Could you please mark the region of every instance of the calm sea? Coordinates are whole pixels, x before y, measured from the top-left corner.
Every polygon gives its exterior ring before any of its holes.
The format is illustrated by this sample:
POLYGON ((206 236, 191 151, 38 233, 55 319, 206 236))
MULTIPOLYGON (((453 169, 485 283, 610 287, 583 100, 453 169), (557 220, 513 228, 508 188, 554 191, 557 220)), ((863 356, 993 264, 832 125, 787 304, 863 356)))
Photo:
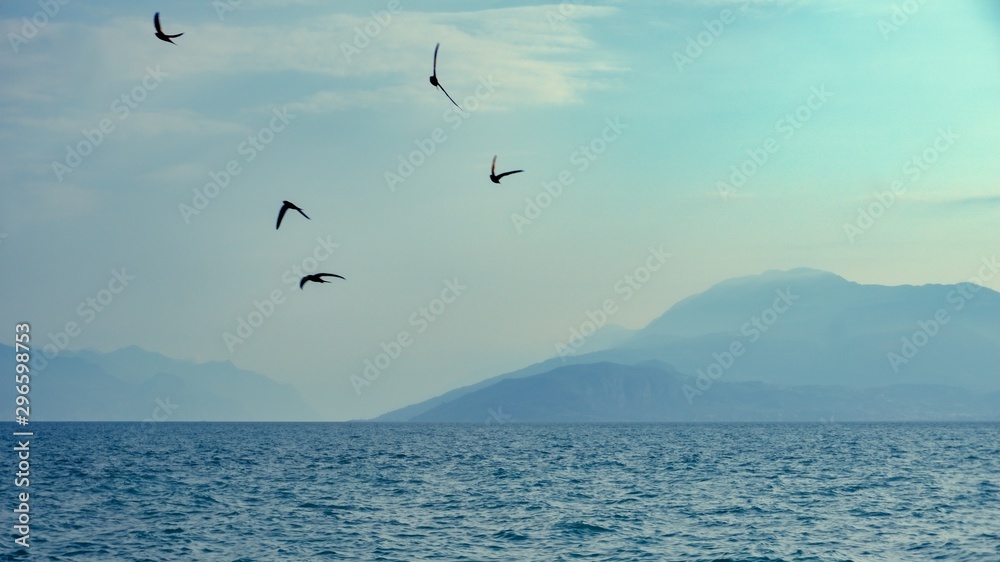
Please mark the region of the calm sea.
POLYGON ((16 490, 13 425, 8 425, 3 486, 7 542, 1 550, 8 559, 61 560, 580 560, 983 560, 1000 561, 1000 424, 765 424, 467 425, 212 423, 193 424, 33 423, 30 451, 30 549, 14 548, 16 490))

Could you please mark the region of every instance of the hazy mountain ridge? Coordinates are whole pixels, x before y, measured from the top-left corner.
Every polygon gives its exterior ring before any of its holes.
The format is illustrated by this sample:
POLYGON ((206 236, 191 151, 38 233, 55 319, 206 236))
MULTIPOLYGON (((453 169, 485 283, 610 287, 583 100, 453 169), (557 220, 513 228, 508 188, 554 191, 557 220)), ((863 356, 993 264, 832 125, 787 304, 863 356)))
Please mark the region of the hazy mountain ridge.
MULTIPOLYGON (((800 269, 727 280, 677 303, 640 331, 608 326, 583 345, 577 354, 549 359, 380 416, 378 421, 502 421, 508 416, 521 421, 656 421, 814 419, 816 415, 850 419, 995 419, 1000 391, 1000 294, 982 287, 973 292, 968 285, 880 286, 862 285, 822 271, 800 269)), ((176 360, 132 346, 104 354, 89 350, 60 352, 42 371, 32 373, 32 419, 43 420, 291 421, 319 419, 294 388, 225 362, 196 363, 176 360)), ((0 344, 0 356, 13 365, 14 348, 0 344)), ((0 399, 13 400, 13 388, 0 391, 0 399)))
MULTIPOLYGON (((38 421, 136 421, 153 419, 157 421, 312 421, 320 419, 290 385, 277 383, 265 376, 238 368, 228 362, 196 363, 176 360, 132 346, 104 354, 90 350, 62 352, 50 360, 44 369, 31 372, 31 391, 32 419, 38 421)), ((0 358, 9 364, 14 363, 14 348, 0 344, 0 358)), ((5 387, 0 393, 0 399, 13 403, 13 388, 5 387)))
MULTIPOLYGON (((726 395, 735 383, 757 382, 792 401, 807 388, 823 387, 827 393, 843 394, 842 413, 872 420, 872 412, 850 406, 849 400, 886 408, 902 419, 913 419, 913 412, 923 412, 930 419, 949 419, 962 413, 943 402, 946 396, 961 396, 978 418, 990 417, 1000 386, 1000 293, 969 284, 908 286, 861 285, 827 272, 804 268, 727 280, 679 302, 627 340, 610 349, 550 359, 380 416, 383 421, 420 420, 457 415, 446 406, 469 395, 487 396, 485 390, 506 381, 496 392, 511 387, 511 380, 558 372, 560 378, 571 372, 584 377, 594 374, 589 365, 606 362, 625 369, 654 359, 672 365, 678 387, 710 384, 704 395, 709 403, 726 395), (876 401, 870 393, 900 397, 907 405, 899 408, 876 401), (905 388, 920 389, 919 396, 906 394, 905 388), (932 388, 949 389, 939 396, 932 388)), ((752 408, 735 400, 730 406, 753 420, 770 410, 776 415, 803 415, 755 402, 752 408)), ((594 412, 578 412, 582 420, 594 412)), ((571 384, 562 391, 573 395, 571 384)))
POLYGON ((728 380, 758 380, 778 384, 835 384, 858 388, 904 384, 944 384, 981 391, 1000 391, 1000 294, 983 287, 974 292, 961 285, 886 286, 857 284, 830 273, 802 269, 725 281, 667 311, 620 348, 633 351, 633 360, 658 358, 669 362, 687 374, 707 369, 735 340, 743 344, 747 352, 724 371, 728 380), (712 331, 700 330, 701 339, 677 338, 694 317, 716 318, 712 331), (783 312, 769 313, 779 292, 788 291, 796 298, 783 312), (905 348, 904 339, 924 344, 905 348))
POLYGON ((696 385, 694 378, 683 376, 668 366, 651 362, 638 365, 600 363, 562 367, 530 377, 503 380, 436 407, 413 418, 414 422, 519 423, 769 421, 1000 421, 1000 393, 978 396, 958 388, 935 385, 904 385, 862 390, 828 386, 780 386, 754 382, 717 382, 702 393, 689 397, 684 388, 696 385))

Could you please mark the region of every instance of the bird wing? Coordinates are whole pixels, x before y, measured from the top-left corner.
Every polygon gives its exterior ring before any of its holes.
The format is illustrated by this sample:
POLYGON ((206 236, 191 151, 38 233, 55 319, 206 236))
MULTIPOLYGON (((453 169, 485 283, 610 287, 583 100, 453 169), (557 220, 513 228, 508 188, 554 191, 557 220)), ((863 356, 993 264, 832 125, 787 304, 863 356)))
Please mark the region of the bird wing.
POLYGON ((511 171, 505 172, 496 176, 497 180, 498 180, 506 176, 517 173, 523 172, 523 170, 513 170, 515 171, 511 171))
POLYGON ((154 15, 154 24, 155 28, 158 32, 162 33, 162 31, 159 19, 159 14, 157 11, 154 15))
POLYGON ((183 33, 178 33, 180 34, 170 35, 166 35, 166 37, 170 38, 174 38, 179 37, 183 35, 183 33))
POLYGON ((439 46, 440 46, 440 43, 437 43, 434 52, 433 67, 433 71, 432 75, 436 76, 436 64, 439 46))
POLYGON ((310 280, 311 275, 303 276, 300 280, 300 289, 302 289, 303 288, 305 283, 310 280))
POLYGON ((463 110, 455 101, 439 83, 438 86, 441 90, 455 106, 464 112, 464 108, 463 110))
POLYGON ((495 176, 495 164, 497 157, 497 155, 495 155, 492 162, 491 171, 491 175, 494 176, 495 176))
POLYGON ((296 207, 296 209, 300 214, 306 218, 311 220, 301 208, 296 207))
POLYGON ((277 220, 276 229, 276 230, 279 228, 283 218, 286 212, 289 207, 287 205, 283 205, 279 212, 277 220))
POLYGON ((347 279, 342 276, 337 274, 327 273, 319 273, 321 274, 316 274, 316 276, 321 278, 325 276, 328 276, 340 278, 345 280, 347 279))

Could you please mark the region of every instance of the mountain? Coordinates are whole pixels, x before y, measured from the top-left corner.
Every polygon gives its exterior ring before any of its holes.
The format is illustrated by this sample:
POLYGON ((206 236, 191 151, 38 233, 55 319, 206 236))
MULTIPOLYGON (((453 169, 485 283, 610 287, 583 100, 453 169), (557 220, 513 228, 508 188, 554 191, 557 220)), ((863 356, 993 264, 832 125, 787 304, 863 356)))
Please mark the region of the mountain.
POLYGON ((617 349, 630 361, 661 358, 685 373, 706 372, 715 363, 723 367, 726 380, 755 380, 777 384, 833 384, 856 388, 902 384, 942 384, 977 391, 1000 391, 1000 293, 970 284, 887 287, 854 283, 833 274, 807 268, 784 272, 772 271, 761 275, 725 281, 700 294, 681 301, 617 349), (725 352, 736 342, 745 350, 726 368, 725 352))
POLYGON ((684 400, 681 388, 682 377, 667 366, 659 364, 629 366, 611 363, 596 363, 557 368, 534 376, 503 380, 435 407, 415 417, 411 421, 457 422, 482 421, 492 419, 502 421, 508 417, 513 420, 539 422, 584 421, 657 421, 680 400, 684 400))
POLYGON ((579 348, 575 349, 575 354, 583 354, 596 352, 614 348, 630 340, 638 331, 614 324, 608 324, 601 327, 583 341, 579 348))
MULTIPOLYGON (((657 360, 671 365, 675 374, 712 388, 714 396, 729 383, 760 383, 775 393, 779 389, 818 388, 845 393, 856 399, 870 399, 865 392, 893 393, 909 387, 922 390, 948 388, 974 401, 1000 390, 1000 293, 973 284, 908 286, 860 285, 831 273, 805 268, 788 271, 776 271, 724 281, 701 293, 680 301, 647 326, 610 349, 555 358, 483 381, 383 415, 378 421, 426 420, 444 411, 447 404, 504 382, 558 371, 561 376, 594 374, 586 366, 606 362, 626 367, 657 360)), ((941 405, 943 409, 924 409, 935 420, 935 412, 954 411, 941 405)), ((932 393, 913 400, 936 400, 932 393)), ((864 420, 872 417, 854 409, 864 420)), ((549 395, 548 400, 557 401, 559 396, 549 395)), ((786 398, 797 399, 794 392, 786 398)))
MULTIPOLYGON (((240 369, 228 362, 195 363, 175 360, 134 346, 107 353, 91 351, 64 351, 46 361, 38 348, 33 351, 30 398, 32 419, 36 421, 304 421, 314 421, 320 419, 290 385, 277 383, 260 374, 240 369)), ((14 365, 14 348, 0 344, 0 361, 14 365)), ((13 385, 0 387, 0 399, 13 404, 13 385)))
POLYGON ((580 347, 581 355, 570 355, 564 358, 555 358, 515 371, 450 391, 428 400, 392 411, 377 417, 375 421, 390 422, 402 422, 411 420, 439 405, 474 391, 491 385, 502 379, 531 376, 562 365, 586 362, 582 357, 587 357, 586 352, 591 349, 605 351, 607 347, 612 347, 616 344, 626 341, 636 332, 617 325, 609 325, 598 330, 580 347))
POLYGON ((695 381, 678 373, 667 365, 655 361, 634 365, 624 365, 607 362, 561 367, 534 376, 503 380, 435 407, 413 418, 415 422, 518 423, 768 421, 899 421, 926 420, 943 421, 1000 421, 1000 393, 980 397, 964 390, 933 385, 903 385, 865 390, 818 386, 785 387, 755 382, 718 382, 703 393, 689 396, 687 389, 695 387, 695 381))

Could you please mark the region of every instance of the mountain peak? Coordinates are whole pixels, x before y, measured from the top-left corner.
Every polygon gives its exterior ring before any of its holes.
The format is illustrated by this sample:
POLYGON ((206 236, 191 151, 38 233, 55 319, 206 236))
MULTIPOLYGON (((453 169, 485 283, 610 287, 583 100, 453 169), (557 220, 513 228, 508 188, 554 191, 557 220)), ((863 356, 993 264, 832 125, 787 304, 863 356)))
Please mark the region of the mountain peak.
POLYGON ((758 285, 768 283, 809 282, 833 282, 852 283, 838 275, 827 271, 811 268, 801 267, 788 270, 771 269, 759 274, 742 276, 722 281, 714 285, 701 294, 707 293, 718 287, 730 287, 740 285, 758 285))
MULTIPOLYGON (((595 417, 592 407, 601 408, 603 419, 619 419, 620 412, 610 406, 655 394, 668 402, 677 398, 681 384, 694 385, 712 401, 721 400, 719 416, 770 415, 808 395, 807 405, 796 416, 823 405, 829 388, 841 387, 842 404, 857 402, 853 415, 862 420, 875 409, 895 400, 893 392, 865 390, 921 384, 920 400, 936 401, 934 386, 957 387, 968 393, 999 392, 996 365, 1000 364, 1000 293, 984 288, 974 290, 962 285, 887 286, 852 282, 830 272, 809 268, 774 270, 724 281, 679 302, 620 346, 572 357, 571 365, 560 365, 555 358, 472 385, 394 412, 394 420, 414 419, 431 410, 458 412, 446 405, 476 391, 479 401, 466 413, 473 418, 500 404, 517 419, 537 419, 564 395, 575 396, 572 411, 595 417), (672 389, 645 383, 653 372, 679 376, 672 389), (617 394, 628 377, 631 394, 617 394), (515 404, 531 406, 520 411, 515 404)), ((934 408, 912 418, 897 405, 890 416, 913 420, 934 410, 960 412, 965 402, 969 412, 985 412, 974 398, 963 397, 950 406, 938 400, 934 408)), ((909 401, 907 408, 922 409, 918 401, 909 401)), ((689 402, 681 395, 681 408, 689 402)))
POLYGON ((832 295, 840 293, 858 285, 830 272, 805 267, 786 270, 769 270, 759 274, 732 278, 719 282, 702 292, 686 298, 678 302, 636 335, 634 339, 643 339, 653 335, 665 335, 690 337, 731 330, 733 321, 739 319, 748 319, 771 304, 779 293, 790 292, 789 298, 798 298, 801 292, 816 294, 832 295))

